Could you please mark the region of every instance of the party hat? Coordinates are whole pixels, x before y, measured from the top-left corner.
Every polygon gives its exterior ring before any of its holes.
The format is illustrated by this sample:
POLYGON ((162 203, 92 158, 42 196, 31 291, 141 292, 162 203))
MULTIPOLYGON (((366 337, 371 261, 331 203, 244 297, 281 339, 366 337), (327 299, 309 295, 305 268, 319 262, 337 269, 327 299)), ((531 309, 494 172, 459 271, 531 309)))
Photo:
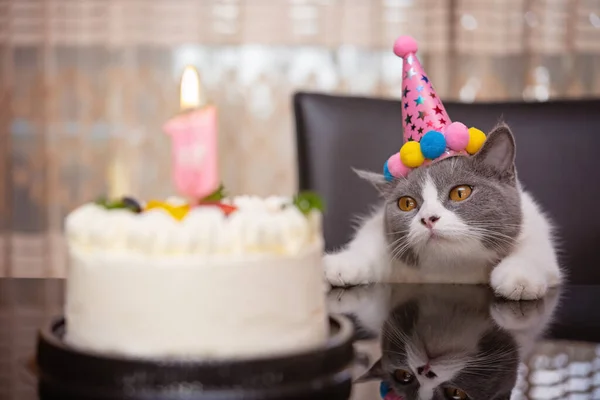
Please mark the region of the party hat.
POLYGON ((411 36, 400 36, 394 44, 394 53, 403 59, 402 92, 402 109, 404 144, 398 153, 391 156, 384 165, 384 175, 388 181, 405 176, 413 169, 450 156, 473 154, 478 151, 485 140, 485 133, 475 128, 468 128, 460 122, 452 122, 434 88, 416 55, 418 48, 417 43, 411 36))

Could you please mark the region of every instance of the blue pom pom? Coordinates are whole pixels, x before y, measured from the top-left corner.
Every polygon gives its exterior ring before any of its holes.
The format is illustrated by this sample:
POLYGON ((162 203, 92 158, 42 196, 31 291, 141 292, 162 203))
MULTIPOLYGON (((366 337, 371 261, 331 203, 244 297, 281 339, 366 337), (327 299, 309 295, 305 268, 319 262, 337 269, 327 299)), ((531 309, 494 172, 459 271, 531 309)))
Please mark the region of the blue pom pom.
POLYGON ((381 398, 383 399, 388 393, 390 391, 390 387, 389 386, 386 382, 382 381, 380 385, 380 390, 379 388, 381 398))
POLYGON ((394 178, 392 174, 390 172, 388 166, 387 159, 385 163, 384 162, 383 173, 386 180, 386 181, 391 182, 394 178))
POLYGON ((427 132, 422 138, 420 142, 421 151, 424 157, 431 160, 435 159, 442 155, 446 149, 446 142, 445 138, 443 134, 437 131, 432 131, 427 132))

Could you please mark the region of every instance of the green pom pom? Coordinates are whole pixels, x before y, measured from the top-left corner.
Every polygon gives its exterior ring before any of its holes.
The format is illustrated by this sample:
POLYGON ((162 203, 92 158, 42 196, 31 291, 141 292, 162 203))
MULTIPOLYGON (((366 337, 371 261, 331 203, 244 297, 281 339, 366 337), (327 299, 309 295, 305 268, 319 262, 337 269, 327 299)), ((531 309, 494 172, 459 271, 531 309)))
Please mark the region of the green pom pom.
POLYGON ((307 215, 313 210, 317 210, 323 212, 325 207, 323 199, 316 193, 310 191, 306 191, 298 194, 294 199, 294 204, 303 214, 307 215))

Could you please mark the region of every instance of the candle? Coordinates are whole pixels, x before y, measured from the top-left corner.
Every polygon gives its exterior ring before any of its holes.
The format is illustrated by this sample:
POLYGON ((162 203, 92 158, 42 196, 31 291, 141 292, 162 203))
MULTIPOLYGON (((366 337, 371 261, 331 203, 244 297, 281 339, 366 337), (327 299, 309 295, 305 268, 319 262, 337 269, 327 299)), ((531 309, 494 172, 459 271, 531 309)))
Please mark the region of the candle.
POLYGON ((209 104, 201 87, 200 79, 195 68, 189 66, 184 69, 181 81, 180 94, 180 113, 168 121, 164 126, 164 131, 171 137, 172 145, 172 158, 173 180, 178 192, 193 201, 197 201, 209 195, 219 188, 217 157, 217 116, 216 107, 209 104))

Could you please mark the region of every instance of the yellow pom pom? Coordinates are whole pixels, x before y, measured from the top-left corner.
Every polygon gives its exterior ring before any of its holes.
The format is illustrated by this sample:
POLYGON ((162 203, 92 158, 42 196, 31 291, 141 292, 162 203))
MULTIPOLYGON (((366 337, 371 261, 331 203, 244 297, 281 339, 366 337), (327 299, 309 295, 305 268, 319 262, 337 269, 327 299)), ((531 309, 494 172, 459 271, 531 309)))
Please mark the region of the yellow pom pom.
POLYGON ((476 128, 472 127, 468 129, 469 133, 469 139, 468 143, 466 147, 466 151, 470 154, 475 154, 482 146, 486 139, 486 135, 480 130, 476 128))
POLYGON ((419 142, 414 141, 410 141, 405 143, 402 147, 400 151, 400 157, 403 164, 407 167, 414 168, 418 167, 423 164, 425 159, 421 151, 419 142))

